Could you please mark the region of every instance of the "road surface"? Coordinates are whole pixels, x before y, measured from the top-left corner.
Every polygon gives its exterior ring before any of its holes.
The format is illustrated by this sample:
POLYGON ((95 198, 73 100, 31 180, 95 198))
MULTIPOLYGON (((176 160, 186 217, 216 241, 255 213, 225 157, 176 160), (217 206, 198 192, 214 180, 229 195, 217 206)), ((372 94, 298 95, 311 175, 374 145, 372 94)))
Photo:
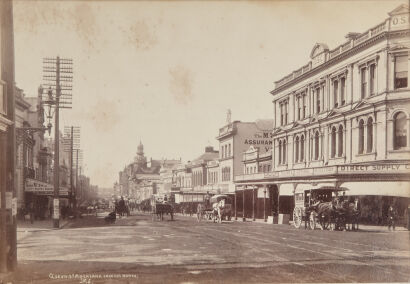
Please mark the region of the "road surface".
POLYGON ((382 232, 369 231, 349 232, 296 229, 291 226, 235 221, 220 224, 211 222, 197 222, 195 218, 184 216, 176 216, 173 222, 166 216, 164 221, 153 221, 149 215, 138 214, 117 220, 116 224, 106 225, 101 217, 89 216, 78 220, 59 230, 45 230, 33 231, 18 238, 18 271, 13 275, 15 282, 29 283, 216 283, 309 282, 408 282, 410 278, 410 244, 408 231, 382 232))

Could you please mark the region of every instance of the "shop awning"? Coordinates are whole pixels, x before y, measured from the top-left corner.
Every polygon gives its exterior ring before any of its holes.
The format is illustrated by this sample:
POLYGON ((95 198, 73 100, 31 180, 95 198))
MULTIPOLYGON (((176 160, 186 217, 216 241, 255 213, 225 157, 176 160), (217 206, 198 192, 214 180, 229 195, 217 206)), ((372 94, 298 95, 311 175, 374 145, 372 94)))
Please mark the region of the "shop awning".
POLYGON ((281 184, 279 187, 279 195, 282 196, 293 196, 294 194, 294 188, 293 184, 281 184))
POLYGON ((296 192, 303 192, 305 190, 315 189, 327 187, 334 187, 334 183, 318 183, 314 185, 313 185, 309 183, 305 183, 301 184, 298 184, 296 188, 296 192))
POLYGON ((343 187, 347 188, 346 195, 370 195, 387 196, 406 197, 410 198, 410 182, 405 181, 403 182, 397 181, 399 182, 347 182, 342 184, 343 187))

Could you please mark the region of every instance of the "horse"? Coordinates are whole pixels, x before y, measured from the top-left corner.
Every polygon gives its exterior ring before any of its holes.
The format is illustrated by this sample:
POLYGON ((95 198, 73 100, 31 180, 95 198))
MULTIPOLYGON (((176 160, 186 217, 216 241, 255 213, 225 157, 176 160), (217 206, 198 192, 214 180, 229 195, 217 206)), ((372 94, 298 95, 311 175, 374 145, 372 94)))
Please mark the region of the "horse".
POLYGON ((320 229, 326 229, 330 226, 331 228, 332 222, 334 219, 334 207, 332 202, 317 202, 308 208, 307 212, 311 212, 310 215, 310 225, 311 229, 315 229, 316 222, 315 218, 317 217, 319 222, 318 226, 319 224, 320 229))

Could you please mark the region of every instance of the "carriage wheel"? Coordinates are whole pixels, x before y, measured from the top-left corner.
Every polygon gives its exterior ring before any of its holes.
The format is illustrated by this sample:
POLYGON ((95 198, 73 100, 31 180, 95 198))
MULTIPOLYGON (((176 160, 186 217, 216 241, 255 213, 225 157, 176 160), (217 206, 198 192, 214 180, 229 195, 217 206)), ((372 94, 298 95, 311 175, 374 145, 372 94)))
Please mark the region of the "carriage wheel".
POLYGON ((293 223, 295 227, 296 228, 300 228, 302 221, 302 213, 301 208, 297 207, 295 207, 293 213, 293 223))
POLYGON ((311 212, 309 219, 309 221, 310 229, 314 230, 316 227, 316 212, 312 211, 314 212, 311 212))

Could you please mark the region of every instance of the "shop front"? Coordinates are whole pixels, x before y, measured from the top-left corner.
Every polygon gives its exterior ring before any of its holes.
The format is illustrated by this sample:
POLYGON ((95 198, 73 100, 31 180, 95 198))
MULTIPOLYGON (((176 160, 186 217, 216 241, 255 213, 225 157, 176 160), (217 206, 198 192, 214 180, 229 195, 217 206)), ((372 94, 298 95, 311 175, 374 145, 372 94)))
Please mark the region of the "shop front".
MULTIPOLYGON (((53 202, 54 190, 53 185, 40 181, 27 178, 25 184, 25 208, 21 208, 26 211, 32 208, 34 215, 35 219, 41 219, 39 220, 47 219, 51 218, 52 214, 53 202)), ((60 187, 59 192, 59 203, 60 209, 69 206, 69 193, 67 187, 60 187)))

